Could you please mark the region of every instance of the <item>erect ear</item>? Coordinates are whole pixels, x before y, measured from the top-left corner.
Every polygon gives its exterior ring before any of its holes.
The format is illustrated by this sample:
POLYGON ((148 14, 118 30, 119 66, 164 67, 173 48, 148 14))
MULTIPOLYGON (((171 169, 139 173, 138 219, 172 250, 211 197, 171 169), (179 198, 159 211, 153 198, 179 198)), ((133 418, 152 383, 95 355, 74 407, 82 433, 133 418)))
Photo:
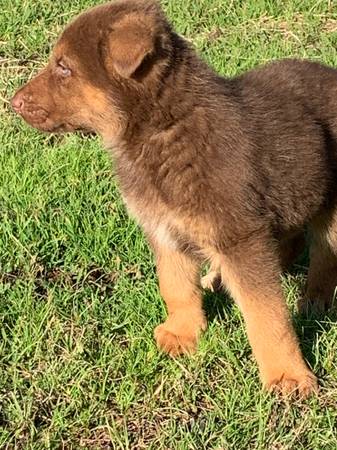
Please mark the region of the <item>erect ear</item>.
POLYGON ((108 53, 106 61, 108 68, 112 67, 118 74, 125 78, 131 77, 141 65, 145 58, 154 51, 154 30, 149 21, 148 24, 145 16, 144 18, 134 15, 130 15, 117 22, 110 30, 108 38, 107 47, 108 53))

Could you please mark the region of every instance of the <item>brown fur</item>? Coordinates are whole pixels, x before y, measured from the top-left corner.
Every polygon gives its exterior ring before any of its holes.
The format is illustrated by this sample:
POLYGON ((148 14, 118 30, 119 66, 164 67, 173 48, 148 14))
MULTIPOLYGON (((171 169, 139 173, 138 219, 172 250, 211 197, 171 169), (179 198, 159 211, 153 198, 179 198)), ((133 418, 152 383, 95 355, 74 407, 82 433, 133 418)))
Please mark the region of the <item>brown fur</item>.
POLYGON ((151 0, 118 0, 94 8, 81 15, 64 31, 45 70, 20 90, 12 100, 13 108, 32 125, 45 131, 93 130, 100 134, 115 157, 120 188, 128 208, 142 226, 155 252, 161 293, 167 304, 169 319, 155 330, 158 347, 174 355, 196 349, 198 335, 206 327, 198 278, 201 264, 205 261, 211 262, 213 273, 209 281, 220 276, 243 312, 250 341, 265 385, 286 392, 297 390, 303 396, 317 389, 316 380, 302 358, 279 282, 281 271, 292 261, 303 242, 303 228, 308 225, 313 235, 307 297, 301 304, 305 310, 312 300, 318 308, 329 307, 337 280, 337 233, 336 210, 337 170, 337 71, 316 63, 294 60, 276 62, 232 79, 219 77, 199 58, 187 42, 173 31, 157 3, 151 0))

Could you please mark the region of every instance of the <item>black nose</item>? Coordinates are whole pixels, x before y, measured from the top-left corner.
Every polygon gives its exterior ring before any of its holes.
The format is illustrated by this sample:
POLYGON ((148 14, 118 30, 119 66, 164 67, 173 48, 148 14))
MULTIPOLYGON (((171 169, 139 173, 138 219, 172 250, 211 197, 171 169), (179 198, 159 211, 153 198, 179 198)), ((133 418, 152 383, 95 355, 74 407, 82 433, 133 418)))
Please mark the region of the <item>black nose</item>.
POLYGON ((22 112, 22 111, 24 107, 24 98, 22 93, 21 92, 17 92, 11 100, 11 105, 14 110, 18 113, 22 112))

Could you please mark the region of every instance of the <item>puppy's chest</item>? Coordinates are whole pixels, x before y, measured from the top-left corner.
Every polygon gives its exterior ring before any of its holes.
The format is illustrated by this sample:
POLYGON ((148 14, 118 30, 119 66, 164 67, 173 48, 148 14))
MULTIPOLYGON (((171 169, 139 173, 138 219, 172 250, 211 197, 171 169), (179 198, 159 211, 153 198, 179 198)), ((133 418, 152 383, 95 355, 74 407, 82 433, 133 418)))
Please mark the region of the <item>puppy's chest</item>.
POLYGON ((127 208, 129 215, 134 218, 141 227, 150 241, 155 242, 156 244, 171 248, 177 248, 177 236, 180 234, 186 234, 186 228, 178 213, 174 208, 167 205, 161 200, 161 191, 155 187, 150 176, 143 172, 137 173, 134 166, 123 159, 123 165, 120 165, 119 176, 120 187, 124 202, 127 208), (177 223, 181 224, 177 228, 177 223), (125 172, 128 167, 128 173, 125 172))
POLYGON ((127 207, 129 213, 140 225, 149 239, 162 246, 171 248, 173 249, 179 247, 181 239, 187 239, 187 236, 190 234, 188 225, 181 216, 177 212, 163 204, 160 201, 153 199, 153 201, 145 201, 142 197, 134 198, 133 196, 123 195, 124 201, 127 207))
POLYGON ((209 218, 205 219, 199 210, 198 193, 198 187, 194 185, 194 180, 198 178, 193 176, 187 171, 180 172, 174 169, 174 162, 169 158, 164 162, 153 164, 153 168, 150 164, 143 164, 142 158, 137 162, 128 160, 125 154, 119 159, 118 176, 124 201, 131 216, 135 218, 142 228, 149 239, 159 245, 172 248, 183 248, 185 251, 190 248, 197 248, 201 249, 210 237, 210 224, 209 218))

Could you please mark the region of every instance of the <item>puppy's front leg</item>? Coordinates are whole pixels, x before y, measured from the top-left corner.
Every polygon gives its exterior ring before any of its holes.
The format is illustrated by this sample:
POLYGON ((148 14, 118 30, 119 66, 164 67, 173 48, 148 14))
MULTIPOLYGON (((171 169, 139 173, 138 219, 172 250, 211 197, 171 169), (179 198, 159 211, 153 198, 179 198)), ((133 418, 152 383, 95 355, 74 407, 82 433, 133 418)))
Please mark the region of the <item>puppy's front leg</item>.
POLYGON ((171 248, 155 244, 154 248, 157 266, 157 272, 159 279, 160 292, 166 303, 168 312, 168 317, 166 321, 155 329, 155 336, 158 347, 173 356, 182 353, 191 352, 195 350, 200 332, 206 328, 206 321, 202 306, 202 301, 201 292, 199 286, 199 264, 194 260, 184 253, 171 248))
POLYGON ((258 363, 263 384, 269 389, 278 390, 285 394, 297 392, 304 397, 317 389, 316 377, 310 372, 303 359, 282 292, 280 280, 281 266, 271 240, 264 236, 257 236, 238 245, 221 258, 221 273, 223 280, 241 309, 245 320, 248 336, 255 356, 258 363))

